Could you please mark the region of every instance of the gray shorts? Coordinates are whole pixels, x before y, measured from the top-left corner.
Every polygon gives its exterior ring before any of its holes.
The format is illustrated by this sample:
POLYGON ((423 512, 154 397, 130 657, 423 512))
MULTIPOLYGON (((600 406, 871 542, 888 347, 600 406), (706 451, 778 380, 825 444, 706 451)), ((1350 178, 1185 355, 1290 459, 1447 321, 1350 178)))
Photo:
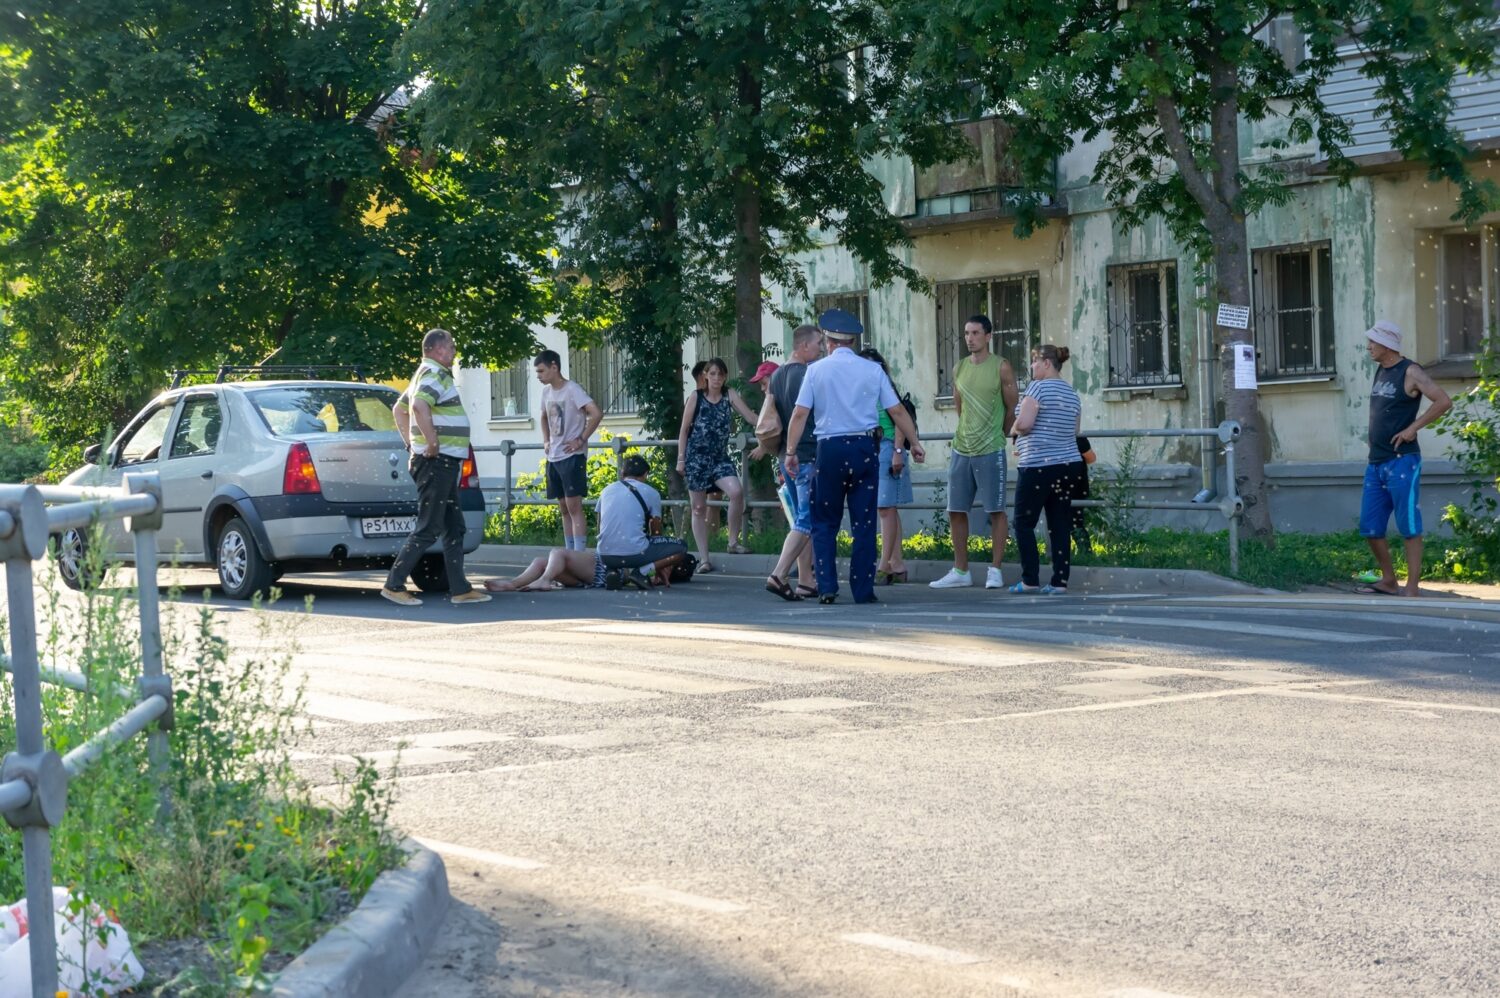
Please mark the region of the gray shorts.
POLYGON ((988 514, 1005 512, 1007 473, 1006 452, 1002 449, 987 454, 970 456, 953 453, 950 457, 947 493, 947 512, 967 513, 976 502, 981 503, 988 514))

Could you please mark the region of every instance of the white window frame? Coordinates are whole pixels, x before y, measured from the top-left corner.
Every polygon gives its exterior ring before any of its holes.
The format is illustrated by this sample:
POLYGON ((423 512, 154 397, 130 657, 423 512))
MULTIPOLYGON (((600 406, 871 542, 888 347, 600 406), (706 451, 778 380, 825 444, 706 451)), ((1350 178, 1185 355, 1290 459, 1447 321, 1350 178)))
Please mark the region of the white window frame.
POLYGON ((1446 289, 1448 281, 1445 241, 1449 236, 1478 235, 1480 243, 1481 311, 1486 328, 1481 330, 1480 341, 1484 341, 1493 335, 1500 309, 1497 298, 1500 293, 1500 254, 1497 250, 1497 241, 1500 237, 1500 227, 1493 225, 1482 225, 1477 233, 1463 228, 1448 228, 1435 233, 1437 258, 1435 299, 1438 322, 1437 335, 1439 361, 1458 361, 1473 360, 1477 354, 1474 350, 1451 349, 1449 339, 1449 303, 1446 289))
POLYGON ((1331 240, 1260 248, 1252 251, 1252 303, 1256 322, 1255 333, 1260 377, 1265 380, 1330 377, 1335 373, 1336 331, 1332 314, 1323 314, 1322 275, 1318 260, 1319 251, 1329 253, 1331 266, 1331 240), (1292 255, 1309 255, 1312 290, 1312 344, 1315 362, 1306 369, 1290 370, 1284 355, 1281 322, 1282 315, 1293 310, 1281 307, 1277 262, 1279 258, 1292 255), (1330 328, 1334 330, 1328 356, 1324 356, 1324 331, 1330 328))
POLYGON ((1177 292, 1177 260, 1160 260, 1147 262, 1109 265, 1106 269, 1106 286, 1108 313, 1109 388, 1145 388, 1180 387, 1184 385, 1181 360, 1181 296, 1177 292), (1156 272, 1161 320, 1162 354, 1165 370, 1147 372, 1139 370, 1132 333, 1136 324, 1131 278, 1138 273, 1156 272), (1123 360, 1123 375, 1117 370, 1116 359, 1123 360))

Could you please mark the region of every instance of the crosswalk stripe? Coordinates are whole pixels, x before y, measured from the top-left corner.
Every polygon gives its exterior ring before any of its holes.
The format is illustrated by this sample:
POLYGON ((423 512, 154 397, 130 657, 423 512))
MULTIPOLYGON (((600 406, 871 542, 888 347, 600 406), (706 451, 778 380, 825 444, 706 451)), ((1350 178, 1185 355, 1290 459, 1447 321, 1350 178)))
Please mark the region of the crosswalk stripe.
MULTIPOLYGON (((1282 637, 1305 641, 1341 643, 1365 643, 1388 640, 1386 636, 1365 633, 1357 634, 1336 630, 1267 625, 1252 621, 1198 620, 1177 617, 1130 614, 1080 615, 1071 613, 1057 617, 1051 625, 1062 629, 1076 623, 1106 623, 1123 627, 1162 626, 1176 629, 1205 630, 1219 632, 1233 631, 1242 622, 1244 636, 1249 638, 1282 637)), ((990 619, 1017 619, 1036 620, 1036 614, 1002 612, 988 613, 959 613, 942 614, 947 617, 990 619)), ((892 615, 934 617, 930 611, 894 611, 892 615)))
POLYGON ((491 694, 470 697, 456 703, 451 690, 446 691, 418 680, 410 673, 397 677, 358 676, 350 672, 347 659, 335 659, 332 665, 294 662, 293 675, 304 683, 307 693, 346 697, 352 691, 358 692, 360 699, 391 704, 422 713, 426 717, 445 718, 455 713, 497 717, 527 709, 529 702, 520 698, 491 694))
POLYGON ((550 634, 546 651, 535 653, 528 650, 526 659, 531 660, 536 656, 546 660, 556 655, 559 661, 577 662, 593 656, 608 655, 613 660, 628 659, 638 668, 703 675, 721 679, 750 681, 759 684, 800 684, 832 681, 843 677, 835 671, 827 671, 826 666, 841 661, 842 656, 801 650, 789 658, 783 657, 776 649, 769 647, 746 654, 740 650, 732 659, 704 653, 702 640, 674 640, 639 636, 615 635, 606 650, 601 648, 597 635, 558 631, 550 634))
POLYGON ((962 952, 881 934, 865 932, 846 934, 839 937, 848 942, 880 949, 933 962, 954 965, 966 965, 984 962, 985 958, 962 952))
POLYGON ((304 713, 355 724, 377 724, 436 719, 443 716, 437 713, 414 710, 385 703, 329 694, 311 692, 304 697, 304 713))
MULTIPOLYGON (((1317 618, 1324 621, 1375 623, 1396 628, 1416 628, 1438 630, 1448 633, 1500 634, 1500 623, 1486 622, 1474 619, 1461 619, 1452 615, 1437 617, 1397 612, 1382 613, 1338 607, 1313 608, 1280 606, 1246 607, 1220 604, 1201 608, 1217 614, 1238 613, 1243 615, 1236 619, 1249 624, 1268 617, 1283 617, 1297 619, 1317 618)), ((1128 618, 1128 613, 1119 615, 1128 618)))
MULTIPOLYGON (((624 622, 578 627, 575 631, 616 635, 697 640, 729 644, 772 645, 787 649, 789 656, 803 649, 838 652, 851 657, 842 668, 864 671, 917 674, 945 671, 962 666, 994 667, 1006 657, 1002 650, 982 651, 911 641, 861 641, 855 644, 845 638, 816 636, 804 632, 766 631, 720 626, 624 622)), ((1033 657, 1015 653, 1004 664, 1020 664, 1053 660, 1054 655, 1039 652, 1033 657)))
POLYGON ((470 667, 446 665, 431 666, 418 670, 409 663, 363 657, 353 662, 334 656, 321 656, 339 661, 342 674, 349 676, 370 675, 403 678, 415 683, 429 683, 481 689, 524 697, 553 700, 576 704, 608 703, 659 698, 660 694, 654 692, 574 682, 548 677, 470 667))
POLYGON ((704 911, 721 914, 729 914, 747 910, 747 906, 731 901, 696 895, 651 884, 624 888, 622 892, 628 894, 704 911))
POLYGON ((413 837, 418 843, 440 855, 466 859, 491 865, 521 870, 536 870, 545 868, 548 864, 537 861, 459 845, 418 837, 413 837))

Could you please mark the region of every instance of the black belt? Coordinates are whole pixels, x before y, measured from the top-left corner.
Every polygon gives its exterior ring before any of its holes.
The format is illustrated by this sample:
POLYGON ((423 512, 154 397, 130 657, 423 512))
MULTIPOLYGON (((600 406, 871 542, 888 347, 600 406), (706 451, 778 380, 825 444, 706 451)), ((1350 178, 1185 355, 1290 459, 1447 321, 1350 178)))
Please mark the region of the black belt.
POLYGON ((869 430, 852 433, 840 434, 835 434, 820 439, 819 442, 836 439, 851 438, 879 438, 881 435, 881 430, 877 427, 869 430))

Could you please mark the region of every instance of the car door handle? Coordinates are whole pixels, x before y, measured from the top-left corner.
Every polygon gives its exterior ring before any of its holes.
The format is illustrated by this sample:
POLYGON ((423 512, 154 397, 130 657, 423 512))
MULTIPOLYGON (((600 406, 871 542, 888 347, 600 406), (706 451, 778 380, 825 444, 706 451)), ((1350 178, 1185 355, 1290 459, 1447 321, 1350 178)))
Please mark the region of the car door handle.
POLYGON ((214 472, 211 470, 204 472, 200 474, 200 478, 206 480, 212 479, 214 476, 214 472))

